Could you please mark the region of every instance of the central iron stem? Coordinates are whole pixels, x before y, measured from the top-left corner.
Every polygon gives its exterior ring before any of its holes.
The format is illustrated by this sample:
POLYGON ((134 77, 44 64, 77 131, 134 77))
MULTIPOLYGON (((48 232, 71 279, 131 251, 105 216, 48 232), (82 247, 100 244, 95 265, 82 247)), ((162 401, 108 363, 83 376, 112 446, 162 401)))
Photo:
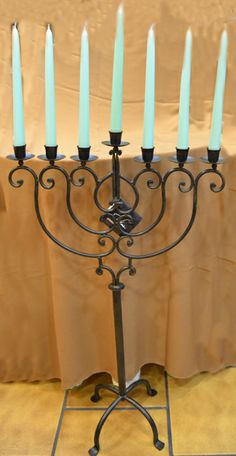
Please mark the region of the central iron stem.
MULTIPOLYGON (((125 365, 124 344, 123 327, 122 312, 121 291, 124 287, 124 285, 120 283, 116 284, 118 285, 110 284, 109 287, 112 291, 113 297, 113 307, 114 323, 115 331, 116 347, 117 369, 119 389, 119 395, 124 396, 126 392, 126 382, 125 365)), ((112 188, 113 202, 120 201, 120 170, 119 155, 122 152, 115 146, 112 152, 112 168, 113 172, 112 179, 112 188)))
POLYGON ((113 151, 112 152, 112 168, 113 172, 112 179, 112 188, 113 202, 121 200, 120 199, 120 169, 119 156, 121 153, 117 147, 114 147, 113 151))
POLYGON ((117 285, 110 284, 109 287, 112 291, 113 297, 113 308, 114 322, 115 332, 116 348, 117 370, 119 388, 119 392, 120 396, 124 396, 126 392, 126 381, 125 366, 124 343, 123 328, 122 309, 121 294, 121 290, 124 289, 124 285, 121 282, 117 285))
POLYGON ((131 208, 129 204, 124 201, 121 197, 120 192, 120 170, 119 155, 121 155, 121 151, 119 150, 118 146, 114 146, 114 148, 110 151, 110 155, 112 155, 112 200, 109 207, 109 212, 104 214, 100 217, 100 221, 104 222, 108 226, 111 228, 113 225, 114 227, 114 231, 121 236, 123 235, 121 228, 126 232, 131 232, 138 224, 143 218, 136 212, 134 210, 130 211, 131 208), (114 218, 110 217, 110 213, 118 219, 119 219, 121 215, 125 216, 126 212, 128 217, 124 217, 121 223, 120 224, 114 225, 114 218))

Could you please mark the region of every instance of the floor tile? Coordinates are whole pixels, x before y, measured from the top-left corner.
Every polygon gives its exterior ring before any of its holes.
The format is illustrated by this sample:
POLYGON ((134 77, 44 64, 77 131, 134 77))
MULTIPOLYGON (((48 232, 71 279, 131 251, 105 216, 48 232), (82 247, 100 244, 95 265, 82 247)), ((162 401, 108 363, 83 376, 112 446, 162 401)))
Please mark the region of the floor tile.
POLYGON ((183 455, 187 456, 198 455, 236 454, 236 369, 225 369, 215 374, 202 374, 188 380, 176 380, 172 378, 168 378, 169 388, 171 420, 172 428, 173 448, 175 456, 183 455))
POLYGON ((45 382, 23 383, 12 383, 0 384, 0 395, 1 399, 0 416, 1 429, 0 436, 0 456, 46 456, 50 455, 59 417, 64 394, 63 390, 60 382, 45 382))
MULTIPOLYGON (((98 403, 94 403, 89 400, 94 391, 94 388, 97 383, 111 383, 111 377, 107 374, 98 374, 91 377, 80 386, 74 388, 69 392, 67 405, 77 407, 108 407, 114 398, 114 394, 104 390, 101 393, 102 398, 98 403)), ((165 388, 164 371, 162 367, 155 365, 146 365, 141 369, 142 377, 150 381, 152 387, 158 391, 158 395, 151 397, 146 394, 146 390, 144 386, 140 386, 131 393, 130 394, 131 397, 139 401, 144 406, 166 406, 165 388)), ((121 403, 120 407, 129 407, 128 403, 121 403)))
MULTIPOLYGON (((153 445, 151 428, 146 420, 138 411, 128 410, 118 410, 112 412, 104 426, 101 435, 101 456, 157 456, 158 451, 153 445)), ((89 448, 93 447, 93 437, 96 426, 102 414, 101 411, 93 410, 95 411, 66 411, 64 416, 56 452, 56 456, 87 456, 89 448)), ((159 438, 167 444, 160 454, 165 456, 169 455, 168 448, 167 425, 166 410, 152 410, 151 414, 158 426, 159 432, 159 438)))

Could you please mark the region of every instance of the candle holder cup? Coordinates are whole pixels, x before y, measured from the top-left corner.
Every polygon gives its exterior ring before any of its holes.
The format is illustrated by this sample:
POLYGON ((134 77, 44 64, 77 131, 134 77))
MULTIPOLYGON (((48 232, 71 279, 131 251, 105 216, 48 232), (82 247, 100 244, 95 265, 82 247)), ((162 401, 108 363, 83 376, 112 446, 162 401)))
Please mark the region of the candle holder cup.
POLYGON ((179 163, 183 163, 187 161, 188 158, 189 148, 185 149, 176 148, 176 156, 177 160, 179 163))
MULTIPOLYGON (((48 157, 49 164, 42 169, 38 175, 33 168, 25 165, 22 158, 18 160, 18 165, 9 172, 9 182, 15 189, 23 186, 22 170, 32 176, 34 187, 34 202, 36 214, 40 225, 48 237, 60 248, 75 255, 97 260, 96 274, 100 276, 105 272, 109 274, 111 281, 108 288, 112 292, 116 351, 118 386, 111 384, 97 384, 90 401, 97 403, 101 398, 101 390, 107 390, 115 395, 115 399, 103 414, 96 428, 94 439, 94 445, 89 451, 89 456, 96 456, 100 450, 100 436, 103 426, 111 413, 121 402, 126 401, 146 418, 151 428, 155 448, 159 450, 164 449, 164 444, 159 438, 157 427, 152 417, 145 407, 132 397, 132 390, 143 386, 150 397, 155 396, 158 392, 152 388, 148 380, 144 378, 135 381, 128 386, 126 382, 122 306, 122 295, 125 285, 122 279, 126 271, 131 276, 136 275, 135 261, 154 258, 176 247, 189 233, 196 217, 198 202, 198 188, 200 180, 206 175, 216 177, 219 181, 210 183, 210 190, 215 194, 221 192, 225 185, 224 177, 217 168, 217 162, 208 160, 211 167, 204 169, 194 177, 193 173, 185 168, 188 150, 178 152, 174 160, 177 165, 162 174, 152 165, 153 151, 149 153, 144 148, 142 157, 138 159, 142 167, 133 178, 127 178, 120 170, 120 156, 122 152, 120 147, 129 144, 121 141, 121 133, 117 134, 110 133, 110 140, 102 143, 113 148, 110 150, 111 160, 111 171, 100 179, 96 172, 85 163, 92 160, 88 149, 82 157, 87 160, 76 159, 82 162, 69 172, 63 167, 54 163, 54 159, 48 157), (41 215, 39 196, 39 190, 51 191, 55 184, 55 172, 65 178, 66 188, 66 201, 68 213, 77 226, 91 236, 97 236, 98 247, 97 251, 89 252, 72 247, 51 233, 41 215), (134 251, 135 241, 156 229, 163 218, 167 207, 167 184, 173 175, 181 176, 177 188, 183 195, 188 193, 192 195, 192 206, 189 221, 184 229, 173 242, 154 251, 145 253, 134 251), (94 184, 93 197, 94 203, 101 213, 100 220, 103 226, 98 230, 88 226, 75 214, 71 204, 71 188, 76 187, 78 191, 82 191, 86 175, 92 176, 94 184), (136 227, 142 219, 136 211, 140 200, 138 185, 143 177, 149 190, 155 192, 161 191, 161 204, 152 222, 141 229, 136 227), (113 270, 106 261, 115 251, 127 263, 117 270, 113 270), (100 190, 105 182, 111 181, 111 196, 107 205, 100 201, 100 190), (124 201, 121 196, 121 185, 124 181, 129 187, 133 194, 133 202, 124 201), (17 179, 16 174, 21 171, 21 179, 17 179), (54 177, 49 177, 52 170, 54 177)), ((58 432, 55 438, 52 454, 54 456, 58 437, 58 432)), ((64 402, 63 411, 71 409, 64 402)))
POLYGON ((117 147, 121 145, 122 131, 118 132, 115 132, 109 131, 110 138, 110 142, 113 147, 117 147))
POLYGON ((201 157, 202 162, 206 163, 211 164, 213 168, 216 168, 217 165, 225 163, 224 162, 224 158, 222 157, 220 157, 220 151, 221 149, 216 150, 212 150, 208 148, 207 151, 207 156, 201 157))
POLYGON ((175 157, 174 155, 169 158, 170 161, 175 163, 179 164, 180 167, 182 167, 186 164, 188 164, 193 163, 194 159, 193 157, 189 156, 189 148, 185 149, 181 149, 177 147, 176 148, 176 153, 175 157))
POLYGON ((208 159, 209 163, 213 163, 214 164, 218 162, 219 160, 220 149, 218 150, 212 150, 208 148, 208 159))
POLYGON ((151 163, 155 163, 159 161, 160 161, 160 157, 158 155, 154 155, 154 147, 152 148, 147 148, 141 147, 141 150, 142 154, 135 157, 134 156, 134 160, 140 163, 146 164, 146 167, 151 167, 151 163))
POLYGON ((142 157, 144 162, 147 163, 151 163, 153 159, 154 153, 154 147, 150 148, 142 148, 144 147, 141 148, 142 152, 142 157))
POLYGON ((42 154, 38 156, 39 159, 45 161, 49 161, 50 164, 54 164, 55 161, 58 161, 63 159, 64 157, 65 159, 65 155, 60 154, 59 155, 57 151, 58 149, 58 145, 53 146, 49 146, 45 145, 45 154, 42 154))
POLYGON ((21 145, 19 146, 14 146, 14 151, 16 159, 24 159, 26 156, 26 145, 21 145))
POLYGON ((55 160, 57 157, 57 153, 58 145, 53 146, 49 146, 45 145, 46 156, 48 160, 55 160))
POLYGON ((78 150, 78 154, 80 161, 85 161, 85 162, 89 160, 91 146, 87 147, 83 147, 77 146, 78 150))

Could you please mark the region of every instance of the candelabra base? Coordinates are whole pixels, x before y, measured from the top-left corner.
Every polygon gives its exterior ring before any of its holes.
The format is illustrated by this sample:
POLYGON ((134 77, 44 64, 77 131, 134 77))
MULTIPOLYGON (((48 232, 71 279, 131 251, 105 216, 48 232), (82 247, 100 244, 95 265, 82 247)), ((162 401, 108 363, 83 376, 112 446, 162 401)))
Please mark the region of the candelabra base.
POLYGON ((100 434, 103 426, 111 413, 117 406, 121 401, 127 401, 134 407, 142 413, 149 423, 151 427, 153 435, 153 443, 155 447, 159 450, 163 449, 165 445, 158 437, 158 431, 155 423, 153 419, 146 409, 138 402, 129 396, 129 393, 140 385, 145 385, 148 395, 154 397, 157 393, 157 391, 151 387, 150 383, 145 379, 140 379, 125 388, 124 394, 121 394, 119 388, 113 385, 105 384, 100 384, 96 385, 94 394, 91 397, 91 401, 97 403, 101 399, 100 392, 102 390, 107 390, 113 393, 118 396, 111 404, 106 410, 102 416, 98 424, 95 432, 94 441, 94 446, 88 452, 90 456, 95 456, 99 453, 100 449, 100 434))

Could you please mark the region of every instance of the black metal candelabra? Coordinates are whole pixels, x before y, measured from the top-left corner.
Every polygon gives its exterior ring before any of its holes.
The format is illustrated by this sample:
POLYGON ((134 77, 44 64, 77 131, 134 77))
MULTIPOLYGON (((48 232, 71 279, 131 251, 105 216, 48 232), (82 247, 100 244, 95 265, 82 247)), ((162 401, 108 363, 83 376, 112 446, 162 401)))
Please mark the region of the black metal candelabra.
POLYGON ((63 249, 77 255, 98 260, 97 274, 102 275, 104 270, 110 273, 111 281, 109 288, 112 292, 115 330, 118 386, 106 384, 98 384, 91 398, 92 402, 98 402, 101 398, 100 394, 101 390, 108 390, 117 396, 102 416, 96 428, 94 439, 94 445, 89 451, 89 456, 96 456, 100 449, 100 434, 103 426, 110 414, 121 401, 127 401, 144 415, 152 429, 154 446, 159 450, 164 449, 164 443, 159 440, 158 431, 154 420, 145 408, 130 396, 130 392, 141 385, 145 386, 148 396, 155 396, 157 393, 146 379, 139 379, 127 387, 126 382, 122 312, 121 293, 125 286, 121 280, 122 274, 127 270, 131 276, 136 274, 136 270, 133 264, 134 260, 140 260, 158 256, 174 248, 185 238, 192 226, 196 216, 198 200, 198 185, 201 178, 207 174, 220 177, 220 183, 210 182, 210 190, 217 193, 224 189, 225 183, 224 177, 217 168, 218 164, 224 162, 219 156, 219 151, 208 150, 208 156, 201 159, 211 167, 201 171, 195 178, 189 170, 185 168, 185 163, 192 163, 192 158, 188 156, 188 149, 177 149, 176 157, 171 157, 171 161, 176 164, 163 175, 151 164, 159 161, 159 157, 154 154, 154 148, 148 149, 142 148, 142 155, 135 158, 143 166, 133 179, 129 179, 121 174, 119 158, 121 154, 121 148, 129 143, 121 141, 121 133, 110 133, 110 140, 102 143, 111 148, 110 153, 112 161, 112 170, 101 179, 97 175, 93 169, 86 164, 98 158, 90 154, 90 148, 78 148, 78 155, 70 157, 80 163, 69 174, 63 167, 56 164, 63 156, 57 154, 57 146, 53 147, 45 146, 46 154, 39 157, 43 160, 47 160, 49 164, 40 171, 39 175, 30 167, 25 165, 24 161, 34 157, 30 154, 26 154, 26 146, 18 146, 14 147, 15 154, 7 157, 18 161, 18 166, 11 170, 9 174, 9 182, 14 188, 22 187, 24 180, 15 178, 16 171, 23 170, 32 175, 34 182, 34 201, 36 214, 41 227, 50 239, 63 249), (39 203, 39 191, 40 187, 46 190, 52 189, 56 183, 53 177, 46 178, 45 173, 55 170, 64 176, 66 183, 66 201, 69 215, 80 228, 93 235, 98 235, 99 253, 88 253, 68 246, 52 234, 45 224, 42 218, 39 203), (162 221, 166 208, 166 185, 170 176, 177 173, 186 179, 179 182, 178 187, 179 191, 183 193, 192 192, 192 210, 189 222, 182 234, 173 243, 156 251, 146 254, 139 254, 131 253, 135 238, 149 233, 162 221), (82 223, 72 209, 71 200, 71 186, 82 188, 85 179, 83 175, 79 177, 79 172, 87 173, 93 177, 95 186, 93 195, 95 204, 101 212, 100 220, 108 227, 103 230, 95 230, 82 223), (147 185, 149 189, 160 189, 162 198, 160 210, 154 221, 142 230, 132 232, 142 219, 136 211, 139 201, 139 192, 137 186, 140 176, 147 174, 147 185), (111 254, 116 250, 128 263, 116 272, 103 261, 111 254), (108 207, 104 207, 100 200, 99 193, 102 186, 110 178, 112 182, 112 197, 108 207), (120 189, 122 181, 127 182, 134 194, 134 200, 133 205, 122 199, 120 189))

